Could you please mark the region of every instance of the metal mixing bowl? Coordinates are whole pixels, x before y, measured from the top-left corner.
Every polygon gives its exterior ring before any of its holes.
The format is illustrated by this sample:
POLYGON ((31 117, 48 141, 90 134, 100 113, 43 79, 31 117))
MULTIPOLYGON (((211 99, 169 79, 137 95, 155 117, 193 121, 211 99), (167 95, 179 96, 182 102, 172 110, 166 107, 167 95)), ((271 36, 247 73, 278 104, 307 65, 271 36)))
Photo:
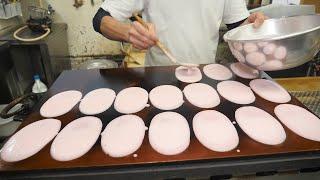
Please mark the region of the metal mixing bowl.
POLYGON ((237 60, 254 68, 260 70, 269 71, 273 71, 287 69, 299 66, 311 60, 320 50, 320 15, 311 15, 307 16, 300 16, 277 19, 267 19, 260 28, 253 28, 252 24, 241 26, 232 30, 227 32, 224 36, 224 40, 228 42, 230 50, 237 60))

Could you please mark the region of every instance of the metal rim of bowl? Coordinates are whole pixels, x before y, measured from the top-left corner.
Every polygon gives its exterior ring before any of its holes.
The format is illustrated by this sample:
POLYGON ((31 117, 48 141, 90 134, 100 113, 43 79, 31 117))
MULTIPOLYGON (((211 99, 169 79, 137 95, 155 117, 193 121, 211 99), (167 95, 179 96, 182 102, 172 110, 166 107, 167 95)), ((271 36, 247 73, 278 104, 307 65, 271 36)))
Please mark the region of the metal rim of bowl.
POLYGON ((115 61, 107 59, 91 59, 93 60, 89 60, 85 62, 80 65, 80 69, 95 69, 108 68, 106 69, 118 68, 118 64, 115 61))
MULTIPOLYGON (((251 23, 231 30, 226 33, 223 38, 226 42, 262 42, 260 41, 266 42, 270 41, 281 40, 289 38, 294 37, 312 32, 316 31, 320 29, 320 26, 304 31, 299 32, 295 33, 291 33, 287 35, 283 35, 278 37, 264 38, 260 38, 248 40, 240 40, 230 39, 230 34, 234 33, 234 32, 239 30, 239 28, 245 28, 253 25, 251 23)), ((320 14, 317 14, 313 15, 309 15, 302 16, 300 17, 305 17, 318 16, 320 19, 320 14)), ((278 21, 283 19, 284 18, 280 18, 278 19, 269 19, 265 21, 278 21)), ((294 18, 299 16, 294 16, 296 17, 288 17, 290 18, 294 18)))

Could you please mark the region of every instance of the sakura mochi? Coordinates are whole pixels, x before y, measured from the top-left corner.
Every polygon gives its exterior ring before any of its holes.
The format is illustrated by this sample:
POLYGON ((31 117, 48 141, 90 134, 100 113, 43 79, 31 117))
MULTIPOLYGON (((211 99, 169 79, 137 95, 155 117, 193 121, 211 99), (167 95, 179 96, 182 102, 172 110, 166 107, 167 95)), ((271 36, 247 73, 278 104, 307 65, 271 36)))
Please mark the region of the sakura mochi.
POLYGON ((68 91, 65 91, 57 94, 50 98, 44 103, 40 109, 40 112, 41 116, 49 118, 61 116, 67 113, 72 110, 73 107, 80 101, 82 97, 82 93, 78 91, 72 90, 68 91))
POLYGON ((15 162, 23 160, 28 158, 36 154, 46 146, 58 133, 61 127, 61 121, 54 119, 45 119, 43 120, 37 121, 28 125, 20 130, 11 137, 5 144, 1 150, 0 156, 3 161, 10 162, 15 162))
POLYGON ((188 123, 186 119, 181 115, 177 113, 173 112, 165 112, 157 115, 152 119, 149 129, 149 141, 153 149, 159 153, 165 155, 176 155, 181 153, 187 149, 190 143, 190 131, 188 123))
POLYGON ((231 71, 226 67, 222 65, 218 64, 208 64, 210 65, 206 65, 203 69, 204 74, 208 77, 215 80, 221 81, 231 79, 233 75, 231 71))
POLYGON ((235 111, 235 117, 238 124, 245 133, 250 137, 256 141, 264 144, 271 145, 278 145, 284 142, 286 138, 286 134, 284 129, 280 123, 272 116, 268 113, 263 110, 260 109, 252 106, 247 106, 249 107, 242 107, 235 111))
POLYGON ((239 140, 238 134, 236 129, 229 119, 226 116, 219 112, 214 110, 206 110, 208 111, 203 111, 195 115, 193 119, 193 129, 196 137, 200 142, 203 145, 207 148, 213 151, 222 152, 230 151, 238 146, 239 140))

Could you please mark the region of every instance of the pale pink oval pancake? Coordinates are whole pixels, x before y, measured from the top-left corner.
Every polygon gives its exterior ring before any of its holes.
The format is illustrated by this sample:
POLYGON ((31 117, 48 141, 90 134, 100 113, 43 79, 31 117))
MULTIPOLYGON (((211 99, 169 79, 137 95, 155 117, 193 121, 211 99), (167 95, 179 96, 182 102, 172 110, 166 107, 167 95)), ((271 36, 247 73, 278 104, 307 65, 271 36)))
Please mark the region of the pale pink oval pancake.
POLYGON ((212 79, 220 81, 231 79, 233 75, 231 71, 226 67, 222 65, 218 64, 211 64, 204 66, 203 71, 206 76, 212 79))
POLYGON ((42 106, 40 110, 40 112, 41 116, 50 118, 51 117, 57 117, 63 115, 67 113, 80 101, 82 97, 82 93, 78 91, 70 90, 72 91, 67 91, 59 93, 53 96, 46 101, 42 106))
POLYGON ((61 121, 54 119, 46 119, 44 120, 37 121, 23 128, 16 133, 6 142, 1 151, 1 160, 8 162, 15 162, 23 160, 28 158, 36 154, 50 142, 58 133, 61 127, 61 121))
POLYGON ((182 91, 178 88, 174 86, 170 85, 162 85, 152 89, 149 95, 150 102, 151 102, 153 106, 161 110, 173 110, 178 108, 184 103, 182 91))
POLYGON ((146 90, 139 87, 129 87, 131 88, 122 89, 124 90, 120 91, 116 97, 114 104, 114 106, 115 110, 121 113, 126 114, 130 114, 138 112, 142 110, 147 106, 148 100, 148 93, 146 90))
POLYGON ((271 43, 267 45, 263 48, 263 53, 267 55, 272 55, 276 49, 277 47, 275 44, 271 43))
POLYGON ((287 55, 287 49, 283 46, 281 46, 277 48, 274 53, 274 57, 277 59, 284 59, 287 55))
POLYGON ((149 129, 149 141, 153 149, 159 153, 165 155, 176 155, 181 153, 187 149, 189 145, 190 141, 190 131, 188 123, 186 119, 181 115, 177 113, 173 112, 166 112, 156 115, 152 120, 149 129))
POLYGON ((250 53, 258 51, 258 46, 254 43, 245 43, 243 49, 244 47, 244 51, 247 53, 250 53))
POLYGON ((230 151, 237 147, 239 140, 238 134, 236 129, 229 119, 221 113, 217 111, 211 110, 206 110, 208 111, 203 111, 195 115, 193 119, 193 128, 195 135, 202 145, 213 151, 222 152, 230 151))
POLYGON ((79 107, 80 112, 87 115, 92 115, 99 114, 109 109, 113 103, 116 96, 116 94, 113 90, 106 88, 100 88, 102 89, 97 89, 92 91, 85 95, 83 99, 81 101, 79 107))
POLYGON ((246 58, 246 62, 253 66, 259 66, 266 62, 266 57, 263 53, 257 52, 252 52, 254 53, 247 54, 246 58))
POLYGON ((135 115, 125 115, 114 119, 107 125, 105 129, 102 133, 101 144, 104 153, 112 157, 118 158, 127 156, 133 153, 139 149, 142 144, 145 134, 146 128, 143 120, 139 117, 135 115))
POLYGON ((243 84, 239 82, 235 81, 222 81, 224 82, 220 82, 217 86, 217 89, 220 95, 229 101, 238 104, 250 104, 254 102, 255 101, 255 97, 253 93, 250 88, 243 84))
POLYGON ((220 98, 216 90, 212 87, 206 84, 200 83, 194 83, 196 84, 191 84, 185 87, 183 91, 184 94, 186 98, 191 104, 200 108, 212 108, 218 106, 220 103, 220 98))
POLYGON ((230 65, 231 70, 238 76, 242 78, 249 79, 254 79, 259 77, 259 71, 248 66, 239 62, 238 63, 234 63, 230 65))
POLYGON ((242 107, 236 110, 235 115, 236 120, 238 124, 245 133, 254 140, 264 144, 271 145, 276 145, 280 144, 284 142, 286 138, 286 134, 284 129, 280 123, 272 116, 268 113, 263 110, 260 109, 252 106, 247 106, 249 107, 242 107))
POLYGON ((283 104, 277 106, 274 111, 276 115, 282 123, 295 133, 300 136, 307 139, 320 142, 320 119, 313 114, 307 110, 301 107, 295 105, 287 104, 283 104))
POLYGON ((271 60, 267 61, 262 65, 258 67, 258 69, 264 71, 268 71, 281 70, 283 67, 283 62, 279 60, 274 59, 276 60, 271 60))
POLYGON ((78 158, 82 156, 88 152, 92 147, 98 139, 102 129, 102 123, 100 119, 96 117, 83 117, 73 121, 64 127, 54 140, 51 146, 50 153, 52 158, 58 161, 70 161, 78 158))
POLYGON ((255 79, 257 80, 253 80, 250 82, 250 86, 254 92, 264 99, 276 103, 286 103, 290 101, 291 99, 291 97, 289 93, 282 87, 278 84, 270 80, 260 79, 255 79))
POLYGON ((194 83, 200 81, 202 78, 202 74, 199 68, 197 67, 187 67, 181 66, 177 68, 176 67, 175 74, 176 78, 181 81, 187 83, 194 83))

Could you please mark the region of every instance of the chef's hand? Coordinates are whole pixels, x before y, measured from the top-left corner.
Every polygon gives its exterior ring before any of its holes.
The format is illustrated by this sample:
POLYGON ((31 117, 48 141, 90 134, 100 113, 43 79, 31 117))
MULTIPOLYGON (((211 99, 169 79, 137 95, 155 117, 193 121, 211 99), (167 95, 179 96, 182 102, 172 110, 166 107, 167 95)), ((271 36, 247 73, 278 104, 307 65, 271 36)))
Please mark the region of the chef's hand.
POLYGON ((132 43, 134 47, 138 49, 143 50, 150 48, 155 45, 158 40, 155 29, 155 27, 153 24, 147 23, 148 27, 149 28, 146 28, 138 22, 136 21, 134 22, 133 22, 129 30, 128 35, 128 42, 132 43))
POLYGON ((261 12, 255 12, 257 13, 252 13, 243 24, 243 25, 253 23, 254 28, 258 28, 265 22, 263 21, 269 18, 266 16, 261 12))

